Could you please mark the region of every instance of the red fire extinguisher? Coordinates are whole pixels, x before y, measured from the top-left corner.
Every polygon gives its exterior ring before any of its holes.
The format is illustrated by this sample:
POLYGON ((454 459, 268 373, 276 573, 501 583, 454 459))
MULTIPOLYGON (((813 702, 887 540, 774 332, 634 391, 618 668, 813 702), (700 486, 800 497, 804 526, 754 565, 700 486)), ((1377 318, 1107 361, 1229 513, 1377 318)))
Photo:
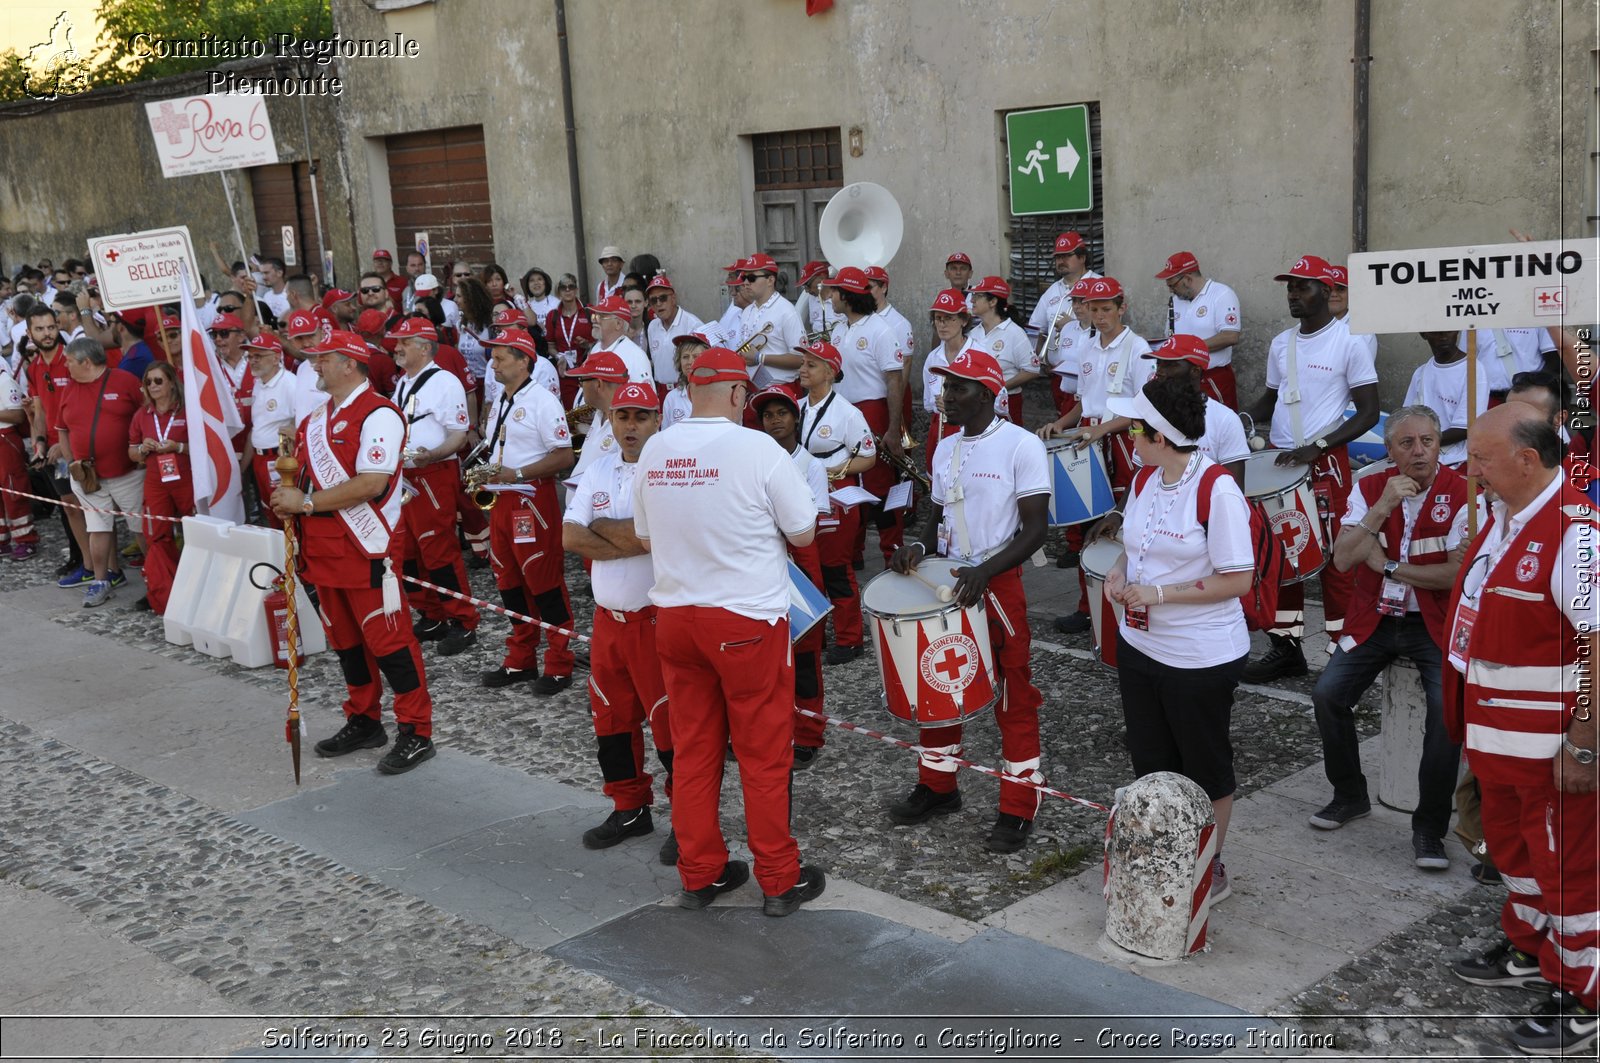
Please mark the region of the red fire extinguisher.
MULTIPOLYGON (((259 589, 266 591, 263 602, 272 649, 274 667, 288 669, 287 637, 286 633, 288 601, 283 573, 274 566, 264 562, 253 565, 250 574, 251 583, 259 589), (256 569, 263 567, 275 574, 269 587, 257 582, 256 569)), ((303 652, 298 652, 296 666, 304 664, 306 659, 303 652)))

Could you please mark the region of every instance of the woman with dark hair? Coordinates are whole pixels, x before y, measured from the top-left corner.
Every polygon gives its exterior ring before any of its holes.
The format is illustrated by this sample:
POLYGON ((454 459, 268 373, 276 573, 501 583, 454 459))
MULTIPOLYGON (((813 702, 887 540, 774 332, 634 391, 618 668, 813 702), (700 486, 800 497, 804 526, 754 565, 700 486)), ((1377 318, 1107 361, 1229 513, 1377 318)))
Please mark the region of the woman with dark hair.
POLYGON ((563 408, 570 410, 579 391, 579 381, 568 374, 582 362, 594 341, 592 326, 587 311, 579 298, 577 280, 571 273, 561 275, 555 287, 559 305, 546 316, 544 332, 553 350, 553 357, 561 378, 561 396, 563 408))
POLYGON ((146 556, 143 573, 148 594, 134 607, 164 615, 178 563, 177 525, 167 518, 180 518, 194 514, 193 489, 190 464, 186 456, 187 432, 182 393, 176 369, 168 362, 152 362, 143 373, 142 387, 147 404, 135 415, 129 426, 128 458, 145 466, 142 530, 146 556))
POLYGON ((1118 675, 1129 751, 1137 777, 1161 771, 1180 773, 1202 786, 1213 803, 1217 840, 1209 895, 1214 903, 1232 892, 1221 857, 1235 790, 1230 724, 1234 693, 1248 659, 1249 638, 1239 597, 1250 590, 1254 569, 1249 508, 1235 479, 1197 449, 1205 430, 1205 398, 1185 380, 1165 376, 1150 381, 1131 398, 1112 397, 1106 405, 1113 416, 1130 418, 1135 450, 1143 466, 1134 479, 1125 508, 1122 530, 1125 550, 1106 577, 1105 595, 1125 607, 1117 631, 1118 675))
POLYGON ((508 275, 502 266, 496 263, 490 263, 483 268, 480 275, 480 279, 487 291, 492 302, 497 302, 503 300, 511 301, 515 293, 511 286, 508 275))
POLYGON ((549 274, 538 266, 528 270, 520 280, 520 286, 522 294, 519 304, 527 316, 530 323, 542 326, 549 313, 558 307, 559 301, 554 292, 555 286, 549 274))
POLYGON ((481 379, 486 372, 487 356, 483 341, 489 337, 493 322, 494 301, 481 281, 469 276, 455 282, 456 302, 460 310, 461 322, 458 345, 474 374, 481 379))

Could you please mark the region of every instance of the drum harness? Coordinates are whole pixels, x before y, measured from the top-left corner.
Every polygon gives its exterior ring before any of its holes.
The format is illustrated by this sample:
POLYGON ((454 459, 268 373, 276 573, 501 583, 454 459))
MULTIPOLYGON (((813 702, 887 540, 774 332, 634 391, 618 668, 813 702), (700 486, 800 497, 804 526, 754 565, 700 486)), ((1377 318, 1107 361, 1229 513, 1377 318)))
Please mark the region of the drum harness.
MULTIPOLYGON (((1298 327, 1289 332, 1287 347, 1286 370, 1287 395, 1280 391, 1280 400, 1289 406, 1292 435, 1296 449, 1305 445, 1303 419, 1300 407, 1301 397, 1298 385, 1297 348, 1298 327)), ((1330 463, 1329 472, 1343 487, 1343 477, 1337 463, 1330 463)), ((1325 431, 1330 431, 1339 426, 1336 422, 1325 431)), ((1312 466, 1314 480, 1316 463, 1312 466)))

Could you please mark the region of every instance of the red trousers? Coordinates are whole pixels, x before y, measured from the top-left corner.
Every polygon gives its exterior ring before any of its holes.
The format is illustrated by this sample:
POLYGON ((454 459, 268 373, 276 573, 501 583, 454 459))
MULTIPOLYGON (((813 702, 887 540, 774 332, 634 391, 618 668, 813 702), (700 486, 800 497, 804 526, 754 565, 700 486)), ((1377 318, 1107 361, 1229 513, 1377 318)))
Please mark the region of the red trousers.
POLYGON ((142 520, 142 532, 146 542, 146 558, 142 572, 151 609, 156 615, 163 615, 168 602, 179 558, 177 535, 182 525, 153 517, 183 517, 194 513, 193 491, 186 462, 180 460, 180 469, 185 474, 179 480, 163 484, 154 461, 147 465, 144 486, 144 516, 142 520))
POLYGON ((658 649, 672 713, 674 752, 673 826, 680 846, 679 875, 686 890, 699 889, 717 880, 729 858, 718 813, 725 754, 730 738, 739 764, 744 801, 748 843, 754 859, 754 874, 766 896, 792 889, 799 877, 799 848, 790 828, 790 778, 792 766, 793 666, 787 619, 771 622, 752 619, 719 608, 686 606, 658 610, 658 649))
POLYGON ((653 776, 645 769, 644 725, 648 722, 656 750, 668 772, 664 793, 671 798, 673 750, 668 699, 657 649, 657 620, 654 606, 629 613, 596 608, 594 618, 588 688, 605 794, 612 799, 615 809, 630 810, 653 804, 653 776))
MULTIPOLYGON (((533 483, 533 495, 516 492, 500 492, 490 520, 491 560, 498 588, 509 609, 570 629, 572 614, 564 575, 561 519, 553 479, 533 483)), ((521 670, 537 668, 542 629, 539 625, 513 620, 503 666, 521 670)), ((544 675, 571 676, 575 664, 569 636, 550 632, 544 655, 544 675)))
MULTIPOLYGON (((795 674, 795 706, 817 712, 823 711, 824 695, 822 663, 826 624, 818 623, 807 635, 794 643, 793 650, 795 674)), ((795 745, 819 748, 825 744, 826 725, 821 721, 797 712, 794 716, 793 740, 795 745)), ((789 547, 789 556, 819 590, 825 589, 818 545, 814 543, 806 547, 789 547)), ((860 616, 858 600, 856 616, 859 633, 860 616)), ((853 573, 847 564, 844 569, 853 577, 853 573)))
POLYGON ((22 433, 14 428, 0 429, 0 488, 7 488, 8 492, 0 492, 0 545, 38 542, 38 535, 33 526, 32 501, 8 491, 31 492, 22 433))
MULTIPOLYGON (((460 482, 459 464, 454 458, 404 472, 406 480, 415 493, 402 508, 400 531, 405 559, 415 562, 420 578, 465 593, 471 593, 466 568, 455 532, 457 516, 457 495, 460 482)), ((455 620, 468 630, 475 630, 480 620, 477 608, 467 602, 423 588, 407 586, 408 597, 425 619, 437 621, 455 620)))
POLYGON ((1024 395, 1021 391, 1014 393, 1007 393, 1007 400, 1008 417, 1014 423, 1019 425, 1023 424, 1024 395))
MULTIPOLYGON (((1329 640, 1338 640, 1354 586, 1354 572, 1340 573, 1331 563, 1332 545, 1347 505, 1353 482, 1347 450, 1341 447, 1327 454, 1313 469, 1311 484, 1318 498, 1319 512, 1325 497, 1327 509, 1322 522, 1325 550, 1331 561, 1320 572, 1325 619, 1324 627, 1329 640)), ((1276 621, 1270 634, 1299 638, 1304 636, 1304 582, 1280 587, 1276 621)))
MULTIPOLYGON (((879 545, 886 565, 903 540, 904 509, 885 511, 881 505, 866 506, 866 515, 858 526, 854 539, 853 560, 862 558, 868 516, 878 530, 879 545)), ((881 500, 900 478, 895 469, 880 455, 878 462, 862 475, 862 486, 881 500)), ((888 426, 888 399, 873 399, 855 403, 873 434, 882 440, 888 426)))
MULTIPOLYGON (((862 646, 863 634, 859 584, 852 566, 859 530, 862 523, 862 507, 855 506, 845 509, 836 504, 830 518, 819 519, 818 532, 815 542, 821 580, 820 585, 833 607, 832 618, 836 646, 862 646)), ((845 484, 853 483, 855 478, 846 478, 845 484)))
MULTIPOLYGON (((999 680, 995 718, 1000 731, 1004 772, 1040 783, 1045 782, 1040 767, 1039 710, 1043 697, 1031 681, 1030 648, 1031 636, 1027 621, 1027 604, 1019 568, 1012 568, 989 580, 985 611, 999 680)), ((1001 781, 998 811, 1031 820, 1036 816, 1041 796, 1038 790, 1011 782, 1001 781)), ((923 755, 919 759, 918 781, 940 794, 957 790, 956 765, 923 755)), ((919 742, 934 752, 961 756, 962 724, 921 729, 919 742)))
POLYGON ((267 452, 256 452, 251 460, 256 485, 261 503, 261 511, 269 527, 276 529, 282 529, 282 522, 267 504, 273 490, 272 475, 275 471, 274 466, 277 456, 277 449, 267 452))
POLYGON ((420 645, 414 634, 410 613, 404 606, 392 616, 382 613, 382 589, 317 586, 319 610, 329 646, 339 658, 349 694, 342 707, 346 716, 363 715, 376 720, 381 718, 382 678, 387 680, 394 695, 394 714, 398 723, 413 725, 418 736, 431 737, 432 702, 429 695, 420 645))
POLYGON ((1233 368, 1230 364, 1211 368, 1204 371, 1201 384, 1202 391, 1222 403, 1230 409, 1237 410, 1237 386, 1233 368))
POLYGON ((1515 947, 1538 957, 1542 976, 1554 985, 1577 995, 1588 1008, 1600 1006, 1597 980, 1600 976, 1600 828, 1597 795, 1560 793, 1548 782, 1535 787, 1491 783, 1480 777, 1482 828, 1487 847, 1509 890, 1502 912, 1502 926, 1515 947))

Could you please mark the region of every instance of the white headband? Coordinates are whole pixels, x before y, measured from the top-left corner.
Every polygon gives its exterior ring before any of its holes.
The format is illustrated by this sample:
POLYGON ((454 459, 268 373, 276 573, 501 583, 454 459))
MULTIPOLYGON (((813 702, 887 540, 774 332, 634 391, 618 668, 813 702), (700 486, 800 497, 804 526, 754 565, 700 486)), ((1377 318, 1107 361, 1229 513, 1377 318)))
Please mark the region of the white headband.
POLYGON ((1142 420, 1161 432, 1173 446, 1192 446, 1197 444, 1198 440, 1190 438, 1175 428, 1170 421, 1157 411, 1142 390, 1132 398, 1116 397, 1108 398, 1106 404, 1108 412, 1116 416, 1142 420))

